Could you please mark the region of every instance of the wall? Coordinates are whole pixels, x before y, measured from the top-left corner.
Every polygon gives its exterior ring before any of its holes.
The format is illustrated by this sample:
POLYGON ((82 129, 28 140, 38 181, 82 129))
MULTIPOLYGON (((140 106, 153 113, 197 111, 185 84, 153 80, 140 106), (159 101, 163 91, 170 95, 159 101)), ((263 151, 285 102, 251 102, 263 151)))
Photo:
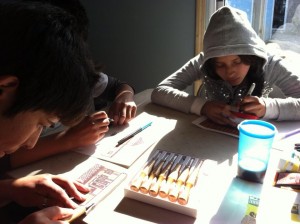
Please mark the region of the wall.
POLYGON ((96 0, 82 0, 82 4, 85 6, 90 22, 89 43, 93 56, 106 65, 105 72, 128 82, 134 86, 137 93, 148 88, 152 88, 167 76, 175 71, 191 58, 194 56, 195 22, 195 0, 96 0))

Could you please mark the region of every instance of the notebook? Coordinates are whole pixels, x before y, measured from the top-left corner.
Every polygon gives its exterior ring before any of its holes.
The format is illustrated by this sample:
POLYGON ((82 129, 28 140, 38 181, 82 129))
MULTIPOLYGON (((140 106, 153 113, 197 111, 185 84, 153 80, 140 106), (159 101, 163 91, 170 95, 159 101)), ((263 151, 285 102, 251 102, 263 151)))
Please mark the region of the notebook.
POLYGON ((223 134, 231 136, 238 138, 239 136, 239 132, 237 128, 237 127, 228 126, 220 125, 208 119, 204 116, 202 116, 200 117, 192 122, 192 123, 201 128, 207 130, 223 134))

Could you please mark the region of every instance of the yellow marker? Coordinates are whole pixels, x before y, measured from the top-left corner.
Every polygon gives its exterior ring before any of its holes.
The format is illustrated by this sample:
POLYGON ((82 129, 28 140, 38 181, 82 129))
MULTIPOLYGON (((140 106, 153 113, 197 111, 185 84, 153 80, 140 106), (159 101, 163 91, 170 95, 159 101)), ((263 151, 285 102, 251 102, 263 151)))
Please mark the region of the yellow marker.
POLYGON ((188 203, 189 195, 190 197, 190 192, 191 188, 195 185, 198 177, 198 174, 202 165, 203 161, 200 161, 196 168, 192 171, 191 175, 189 176, 187 180, 183 191, 179 193, 178 202, 179 204, 186 205, 188 203))
POLYGON ((162 153, 160 152, 156 155, 158 156, 154 156, 154 158, 148 162, 140 173, 138 177, 132 181, 130 188, 132 190, 138 192, 141 185, 144 180, 149 174, 151 172, 154 165, 157 157, 162 153))
POLYGON ((177 157, 178 156, 174 156, 173 160, 168 163, 167 164, 159 175, 158 179, 155 183, 155 184, 152 185, 149 191, 149 194, 154 197, 156 197, 158 194, 159 190, 166 178, 168 173, 170 170, 173 164, 173 163, 177 157))
POLYGON ((148 179, 145 180, 142 184, 140 188, 140 191, 145 194, 147 194, 149 191, 150 186, 157 181, 156 180, 156 179, 160 173, 164 163, 165 162, 167 157, 165 157, 165 158, 161 160, 157 166, 153 169, 148 179))
POLYGON ((166 184, 165 183, 164 188, 161 188, 159 194, 161 195, 159 196, 165 197, 167 196, 172 185, 177 179, 179 175, 179 171, 181 167, 182 163, 178 162, 175 167, 168 176, 166 184))
POLYGON ((173 202, 177 201, 178 195, 182 185, 184 185, 189 175, 190 169, 190 167, 194 159, 191 159, 188 166, 182 171, 178 178, 176 182, 176 185, 172 188, 170 192, 169 191, 168 199, 173 202))

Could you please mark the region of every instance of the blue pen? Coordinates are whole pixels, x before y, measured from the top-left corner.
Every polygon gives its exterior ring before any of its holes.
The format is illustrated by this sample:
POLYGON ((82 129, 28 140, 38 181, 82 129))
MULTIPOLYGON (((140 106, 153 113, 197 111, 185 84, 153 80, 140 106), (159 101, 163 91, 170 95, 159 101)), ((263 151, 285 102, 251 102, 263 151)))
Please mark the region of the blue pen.
POLYGON ((139 128, 130 134, 126 136, 120 140, 118 141, 118 145, 120 145, 124 143, 125 142, 139 133, 148 127, 151 126, 152 122, 149 122, 149 123, 139 128))

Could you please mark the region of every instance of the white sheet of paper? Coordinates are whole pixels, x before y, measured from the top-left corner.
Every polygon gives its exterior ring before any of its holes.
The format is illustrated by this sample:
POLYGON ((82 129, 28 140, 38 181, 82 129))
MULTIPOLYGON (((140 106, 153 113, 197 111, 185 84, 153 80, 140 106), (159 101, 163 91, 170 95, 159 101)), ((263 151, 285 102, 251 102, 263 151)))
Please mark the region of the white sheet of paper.
POLYGON ((168 119, 162 117, 158 117, 144 112, 129 122, 129 124, 125 126, 113 126, 106 134, 104 138, 94 145, 89 147, 85 148, 76 149, 75 151, 83 154, 91 156, 117 164, 126 167, 128 167, 148 149, 151 145, 157 141, 163 136, 175 128, 176 120, 168 119), (118 141, 129 134, 133 132, 139 128, 149 123, 152 122, 152 125, 148 127, 124 143, 119 146, 117 146, 118 141))

